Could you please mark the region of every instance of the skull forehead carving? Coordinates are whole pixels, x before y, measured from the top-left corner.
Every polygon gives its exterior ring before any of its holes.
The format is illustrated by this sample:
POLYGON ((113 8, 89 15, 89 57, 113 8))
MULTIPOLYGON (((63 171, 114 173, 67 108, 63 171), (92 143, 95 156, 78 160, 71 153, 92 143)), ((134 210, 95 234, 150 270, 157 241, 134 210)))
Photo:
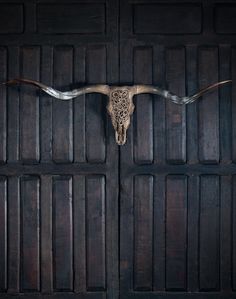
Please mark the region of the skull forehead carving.
POLYGON ((133 114, 134 108, 132 97, 128 88, 127 87, 123 87, 117 88, 115 86, 115 88, 111 88, 107 109, 111 117, 112 124, 115 130, 115 135, 117 144, 121 145, 125 144, 126 140, 126 132, 130 124, 130 116, 133 114))
POLYGON ((126 143, 126 132, 130 124, 130 118, 134 111, 133 96, 140 94, 150 93, 158 95, 177 104, 183 105, 191 103, 202 96, 203 94, 216 88, 221 85, 231 82, 233 81, 231 80, 222 81, 211 85, 201 90, 194 95, 181 97, 161 88, 155 86, 149 85, 120 86, 112 87, 108 85, 93 85, 84 87, 70 91, 62 92, 53 88, 36 81, 27 79, 14 79, 2 84, 15 84, 22 83, 34 85, 55 98, 62 100, 69 100, 88 93, 100 93, 108 96, 109 98, 107 109, 111 117, 112 124, 115 130, 115 135, 117 144, 122 145, 126 143))

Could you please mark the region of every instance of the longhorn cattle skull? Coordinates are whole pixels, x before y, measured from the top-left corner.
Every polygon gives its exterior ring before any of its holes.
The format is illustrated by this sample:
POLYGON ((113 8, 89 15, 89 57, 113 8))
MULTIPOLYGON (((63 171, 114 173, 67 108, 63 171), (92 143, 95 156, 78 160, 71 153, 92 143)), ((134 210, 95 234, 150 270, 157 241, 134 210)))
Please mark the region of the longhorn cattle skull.
POLYGON ((120 86, 98 85, 94 85, 72 90, 73 91, 62 92, 45 85, 39 82, 31 80, 25 79, 12 79, 4 84, 13 84, 24 83, 34 85, 55 98, 62 100, 69 100, 77 97, 84 94, 93 93, 100 93, 108 96, 109 98, 107 108, 108 112, 111 116, 112 124, 115 130, 115 135, 117 144, 121 145, 125 144, 126 140, 126 132, 130 124, 130 118, 133 113, 134 109, 133 98, 134 95, 150 93, 152 94, 156 94, 166 99, 170 100, 176 104, 185 105, 193 102, 200 97, 205 93, 221 85, 231 82, 231 80, 222 81, 209 86, 201 90, 197 93, 191 96, 180 97, 166 90, 161 89, 157 87, 149 85, 120 86))

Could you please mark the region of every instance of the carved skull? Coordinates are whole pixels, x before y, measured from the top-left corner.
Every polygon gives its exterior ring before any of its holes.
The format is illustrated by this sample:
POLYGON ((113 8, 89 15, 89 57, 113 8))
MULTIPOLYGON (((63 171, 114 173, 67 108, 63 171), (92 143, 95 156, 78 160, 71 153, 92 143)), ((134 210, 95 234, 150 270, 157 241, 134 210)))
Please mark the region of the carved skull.
POLYGON ((108 102, 107 108, 108 112, 111 117, 112 124, 115 130, 115 135, 116 141, 118 145, 124 145, 126 141, 126 132, 130 124, 130 118, 133 113, 134 109, 134 106, 131 94, 128 87, 121 87, 119 88, 115 87, 110 89, 109 101, 108 102))

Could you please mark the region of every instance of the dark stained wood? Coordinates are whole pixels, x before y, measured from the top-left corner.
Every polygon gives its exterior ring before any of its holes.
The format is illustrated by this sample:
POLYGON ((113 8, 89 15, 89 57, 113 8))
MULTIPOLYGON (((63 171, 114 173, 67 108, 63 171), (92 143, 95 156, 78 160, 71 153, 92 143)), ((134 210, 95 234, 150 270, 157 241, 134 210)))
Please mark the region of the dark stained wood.
POLYGON ((200 290, 206 290, 216 291, 219 289, 220 285, 219 279, 220 275, 219 270, 219 252, 220 248, 219 237, 219 232, 220 228, 219 221, 220 212, 219 210, 220 202, 219 197, 220 199, 220 182, 218 176, 211 176, 207 175, 205 176, 201 176, 200 189, 200 219, 199 226, 200 224, 199 241, 200 245, 199 252, 199 278, 200 290))
POLYGON ((95 291, 104 290, 106 287, 106 270, 105 244, 106 240, 105 229, 106 222, 105 213, 105 178, 102 176, 88 176, 86 179, 86 224, 87 236, 86 240, 87 254, 87 291, 95 291))
MULTIPOLYGON (((73 131, 72 122, 73 116, 72 105, 72 101, 58 101, 57 99, 53 99, 53 160, 58 163, 72 162, 73 158, 73 131)), ((54 81, 55 87, 59 89, 68 88, 72 82, 72 77, 73 69, 72 65, 73 61, 73 48, 67 46, 63 47, 62 46, 54 48, 54 81)))
POLYGON ((153 250, 152 246, 153 240, 153 230, 152 232, 153 224, 153 178, 154 177, 150 176, 141 175, 134 177, 134 217, 135 221, 134 226, 134 290, 139 291, 152 290, 152 272, 153 250))
MULTIPOLYGON (((206 163, 217 163, 219 160, 219 97, 218 99, 219 94, 218 90, 216 90, 209 94, 203 96, 201 101, 199 103, 199 158, 201 162, 206 163)), ((219 77, 218 74, 218 49, 215 47, 207 47, 205 48, 200 48, 199 51, 199 87, 202 88, 214 82, 217 82, 219 77)))
MULTIPOLYGON (((152 163, 153 157, 153 124, 152 117, 153 113, 152 108, 152 99, 151 95, 138 95, 134 101, 135 107, 135 112, 134 143, 134 158, 136 163, 141 164, 145 164, 152 163)), ((152 66, 153 62, 152 59, 153 55, 152 48, 146 47, 148 48, 136 48, 134 51, 134 56, 133 60, 134 66, 134 84, 152 84, 152 79, 153 75, 152 66)))
POLYGON ((187 282, 188 290, 194 292, 198 291, 199 287, 198 270, 199 242, 199 184, 199 177, 195 175, 188 178, 188 214, 187 218, 188 223, 187 248, 187 258, 188 260, 187 265, 187 269, 188 273, 187 282))
MULTIPOLYGON (((186 107, 184 106, 177 105, 167 100, 166 107, 166 131, 167 153, 167 160, 171 163, 184 163, 186 159, 186 107)), ((174 48, 172 49, 166 49, 166 78, 168 85, 168 89, 177 94, 181 96, 185 95, 185 48, 174 48)))
MULTIPOLYGON (((177 106, 156 95, 143 95, 134 99, 136 106, 125 146, 117 147, 114 138, 114 130, 106 113, 107 97, 95 94, 79 97, 72 101, 62 103, 29 86, 0 87, 0 253, 0 298, 30 298, 125 299, 132 298, 149 299, 166 298, 232 299, 236 297, 236 241, 235 234, 236 162, 235 81, 232 86, 225 86, 186 107, 177 106)), ((153 84, 181 95, 192 94, 202 87, 219 80, 236 79, 236 42, 234 13, 235 1, 157 0, 75 0, 67 2, 63 0, 38 1, 16 0, 0 0, 0 81, 26 75, 62 90, 67 90, 94 83, 125 84, 142 83, 153 84)))
POLYGON ((235 85, 236 79, 236 48, 232 48, 231 53, 231 67, 232 67, 231 71, 232 81, 233 79, 232 86, 232 92, 231 96, 232 106, 232 159, 235 163, 236 161, 236 118, 234 117, 233 117, 236 113, 236 104, 234 100, 233 100, 236 96, 236 83, 235 85))
MULTIPOLYGON (((45 163, 52 160, 52 113, 53 115, 52 99, 44 93, 41 93, 40 96, 40 145, 41 161, 45 163)), ((41 79, 46 85, 53 86, 53 47, 49 46, 44 46, 42 49, 42 56, 41 75, 41 79)))
POLYGON ((53 252, 54 289, 57 291, 63 290, 64 291, 73 291, 73 271, 72 267, 73 259, 72 231, 73 233, 72 224, 72 178, 68 176, 58 176, 53 178, 53 191, 52 195, 53 205, 53 252))
POLYGON ((215 30, 217 33, 224 34, 235 34, 236 32, 235 26, 236 26, 235 16, 236 12, 236 5, 232 3, 225 3, 227 4, 220 3, 215 6, 215 30))
MULTIPOLYGON (((39 158, 39 102, 37 92, 34 87, 28 86, 23 86, 21 90, 20 99, 20 106, 21 110, 20 117, 20 149, 21 159, 26 163, 33 163, 38 162, 39 158)), ((37 47, 23 47, 22 50, 21 60, 22 66, 21 77, 31 78, 34 80, 39 80, 40 56, 40 49, 37 47), (32 61, 35 63, 32 66, 32 61)))
POLYGON ((221 282, 220 280, 222 290, 230 292, 232 283, 231 271, 232 257, 231 253, 232 247, 231 248, 232 240, 232 201, 235 197, 235 194, 233 194, 232 185, 232 176, 221 176, 221 187, 220 185, 221 198, 220 207, 221 205, 220 216, 220 272, 220 276, 221 282))
MULTIPOLYGON (((232 119, 232 112, 231 89, 232 91, 230 84, 224 88, 219 90, 219 110, 220 132, 220 158, 223 163, 230 163, 232 159, 232 119)), ((220 76, 220 80, 224 80, 226 78, 231 78, 230 68, 231 62, 231 50, 229 45, 221 45, 219 48, 219 60, 220 76)))
POLYGON ((37 11, 37 19, 38 31, 44 33, 50 34, 51 33, 78 33, 89 34, 94 33, 98 34, 104 33, 105 29, 105 5, 102 3, 87 3, 79 4, 73 3, 65 4, 67 3, 59 4, 54 4, 38 4, 37 11))
POLYGON ((0 290, 4 292, 7 288, 7 236, 7 186, 7 181, 6 177, 0 177, 0 241, 0 270, 1 268, 0 277, 0 290))
MULTIPOLYGON (((0 149, 0 163, 4 163, 6 160, 6 124, 7 115, 6 104, 6 88, 2 88, 0 92, 0 114, 0 138, 1 142, 0 149)), ((0 82, 2 82, 6 80, 7 66, 7 52, 6 48, 0 48, 0 66, 1 70, 0 75, 0 82)))
POLYGON ((74 177, 73 183, 74 201, 73 210, 74 216, 73 214, 74 224, 74 276, 75 274, 74 281, 74 292, 86 292, 86 244, 86 195, 85 176, 78 175, 74 177))
POLYGON ((40 216, 41 216, 40 222, 41 222, 41 277, 41 289, 43 293, 51 293, 53 290, 53 262, 52 245, 53 247, 52 240, 52 225, 53 227, 52 218, 52 180, 51 176, 47 175, 43 175, 41 178, 41 206, 40 208, 41 212, 40 216))
POLYGON ((165 259, 166 247, 165 236, 166 228, 165 224, 166 218, 166 208, 165 193, 166 189, 165 182, 165 176, 161 175, 155 177, 154 184, 153 197, 154 195, 153 202, 153 244, 153 291, 165 291, 165 280, 166 274, 165 259))
MULTIPOLYGON (((153 120, 154 142, 154 159, 155 163, 164 164, 166 159, 166 140, 165 136, 166 118, 165 111, 166 103, 164 99, 160 97, 155 95, 153 98, 153 113, 154 111, 153 120)), ((161 45, 154 45, 153 50, 153 84, 162 88, 165 88, 165 48, 161 45)))
MULTIPOLYGON (((74 162, 86 162, 86 125, 85 120, 86 116, 85 111, 85 95, 82 95, 75 100, 74 105, 74 137, 73 135, 74 141, 74 162)), ((77 86, 77 84, 86 84, 86 78, 85 73, 86 65, 85 61, 86 57, 86 49, 83 47, 76 47, 74 53, 74 82, 77 86)))
POLYGON ((186 267, 187 263, 186 258, 187 232, 187 177, 183 176, 168 176, 166 184, 166 286, 167 290, 186 290, 186 267))
MULTIPOLYGON (((99 94, 99 95, 90 94, 86 96, 86 130, 86 151, 87 161, 92 163, 97 162, 104 162, 106 157, 106 151, 105 129, 106 121, 106 109, 107 97, 99 94)), ((106 63, 107 59, 106 54, 106 47, 92 47, 88 48, 86 55, 87 70, 86 73, 87 84, 91 84, 106 83, 106 63)))
MULTIPOLYGON (((19 144, 20 142, 19 137, 20 133, 19 126, 19 106, 20 102, 19 95, 17 88, 8 88, 8 112, 7 135, 7 154, 9 162, 15 162, 19 160, 19 144)), ((8 62, 8 74, 9 78, 16 78, 20 76, 19 72, 20 70, 20 64, 19 60, 20 50, 18 46, 12 46, 14 47, 9 47, 8 52, 9 61, 8 62)))
POLYGON ((10 177, 8 181, 8 240, 8 293, 12 294, 19 293, 20 289, 20 185, 19 178, 15 177, 10 177))
POLYGON ((202 24, 201 19, 202 18, 201 5, 197 4, 167 4, 159 3, 153 4, 149 3, 147 4, 143 3, 134 5, 134 9, 133 13, 134 17, 134 33, 139 34, 179 34, 200 33, 202 24))
POLYGON ((13 4, 1 3, 0 6, 0 34, 5 33, 3 34, 22 33, 23 31, 24 25, 24 18, 23 14, 24 8, 22 4, 13 4), (9 22, 9 18, 10 16, 11 20, 9 22))
MULTIPOLYGON (((236 288, 236 249, 235 251, 236 245, 236 216, 235 218, 236 212, 236 207, 235 200, 233 200, 232 205, 232 248, 232 277, 232 288, 235 292, 236 288)), ((232 191, 233 197, 231 198, 235 199, 236 197, 236 176, 234 175, 232 179, 232 187, 233 189, 232 191)))
MULTIPOLYGON (((198 140, 198 103, 194 102, 186 107, 186 111, 187 131, 187 144, 186 142, 187 150, 187 159, 189 164, 193 164, 198 162, 198 145, 199 147, 198 140)), ((197 49, 196 45, 188 45, 186 48, 186 86, 186 94, 190 95, 194 94, 198 88, 198 82, 197 69, 198 65, 197 56, 197 49)))
POLYGON ((40 256, 39 237, 40 226, 39 211, 39 204, 40 206, 39 197, 39 191, 40 185, 39 178, 34 176, 24 176, 21 180, 21 233, 23 237, 21 240, 21 287, 22 291, 40 291, 40 273, 39 260, 40 256))

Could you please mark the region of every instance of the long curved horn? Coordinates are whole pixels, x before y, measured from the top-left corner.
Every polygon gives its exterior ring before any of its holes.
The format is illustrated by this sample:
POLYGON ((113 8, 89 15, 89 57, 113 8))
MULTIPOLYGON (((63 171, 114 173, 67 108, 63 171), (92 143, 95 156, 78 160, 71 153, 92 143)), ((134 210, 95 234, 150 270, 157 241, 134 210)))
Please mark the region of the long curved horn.
POLYGON ((136 85, 134 90, 134 95, 146 93, 150 93, 159 95, 165 98, 170 100, 175 103, 180 105, 192 103, 204 94, 215 89, 221 85, 232 82, 232 80, 225 80, 227 81, 222 81, 209 86, 201 90, 197 93, 191 96, 188 96, 180 97, 170 92, 171 91, 164 90, 154 86, 144 85, 136 85))
POLYGON ((63 100, 69 100, 84 94, 91 93, 101 93, 107 95, 109 95, 110 87, 107 85, 93 85, 84 87, 70 91, 62 92, 45 85, 37 81, 26 79, 21 79, 17 78, 19 79, 14 79, 6 82, 2 84, 11 85, 13 85, 21 83, 23 83, 36 86, 48 94, 58 99, 63 100))

